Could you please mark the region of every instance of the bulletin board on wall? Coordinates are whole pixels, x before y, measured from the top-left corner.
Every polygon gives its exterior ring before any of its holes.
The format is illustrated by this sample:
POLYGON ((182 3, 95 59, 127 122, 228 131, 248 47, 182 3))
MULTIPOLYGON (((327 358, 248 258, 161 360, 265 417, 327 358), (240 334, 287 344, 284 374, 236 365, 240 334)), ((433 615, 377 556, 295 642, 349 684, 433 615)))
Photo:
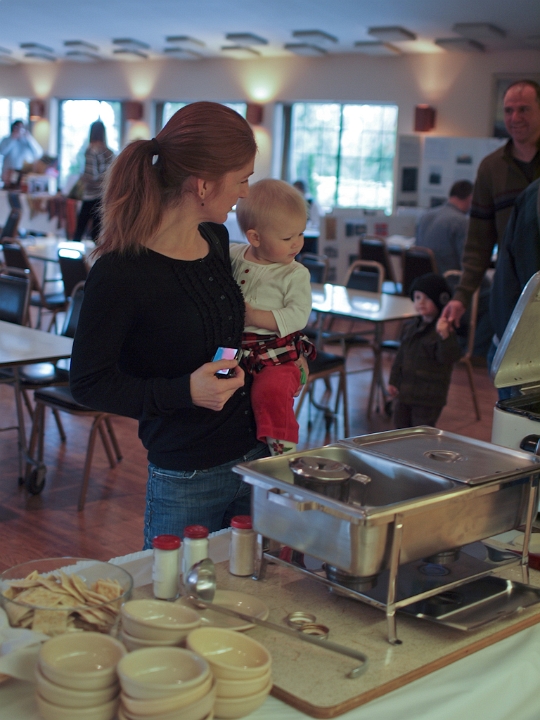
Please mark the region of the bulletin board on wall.
POLYGON ((514 74, 495 74, 493 80, 493 136, 499 138, 509 138, 504 122, 503 100, 507 89, 513 83, 520 80, 532 80, 540 85, 540 74, 537 72, 525 73, 514 74))

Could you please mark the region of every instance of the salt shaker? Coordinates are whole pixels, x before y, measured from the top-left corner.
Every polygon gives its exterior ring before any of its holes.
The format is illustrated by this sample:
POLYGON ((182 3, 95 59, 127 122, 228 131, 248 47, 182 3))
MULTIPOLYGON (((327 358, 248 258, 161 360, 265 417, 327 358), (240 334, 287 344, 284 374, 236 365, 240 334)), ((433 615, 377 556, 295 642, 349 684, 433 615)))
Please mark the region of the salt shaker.
POLYGON ((163 534, 154 537, 152 541, 153 551, 153 565, 152 572, 154 597, 159 599, 168 600, 174 600, 178 596, 179 576, 179 551, 181 543, 180 536, 163 534))
POLYGON ((250 576, 254 571, 255 552, 256 542, 256 534, 252 527, 252 520, 250 516, 245 515, 232 517, 231 524, 232 531, 231 536, 229 563, 229 572, 234 575, 241 576, 250 576))
POLYGON ((184 528, 184 539, 182 565, 182 570, 184 581, 191 567, 198 562, 208 557, 208 539, 209 531, 205 526, 199 525, 192 525, 184 528))

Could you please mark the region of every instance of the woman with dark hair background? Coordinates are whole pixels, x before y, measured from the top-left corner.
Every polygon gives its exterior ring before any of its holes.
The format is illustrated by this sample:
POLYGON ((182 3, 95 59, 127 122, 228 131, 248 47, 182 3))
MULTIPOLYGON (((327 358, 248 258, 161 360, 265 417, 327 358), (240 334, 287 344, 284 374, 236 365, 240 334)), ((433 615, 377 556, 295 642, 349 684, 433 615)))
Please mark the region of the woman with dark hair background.
POLYGON ((242 295, 231 274, 227 231, 222 224, 240 196, 245 198, 257 148, 252 130, 240 115, 218 103, 197 102, 180 109, 153 140, 137 140, 125 148, 115 160, 106 179, 102 213, 102 232, 95 252, 98 257, 89 275, 72 355, 71 386, 74 397, 86 406, 138 419, 140 438, 148 451, 149 473, 145 519, 145 548, 150 548, 153 536, 164 533, 182 536, 184 527, 195 523, 207 526, 212 532, 228 525, 233 515, 250 513, 250 487, 231 469, 236 463, 268 454, 266 446, 257 441, 249 394, 249 380, 234 359, 211 362, 219 346, 240 347, 245 309, 242 295), (232 378, 216 378, 217 369, 233 368, 232 378))
POLYGON ((90 231, 92 239, 95 243, 99 236, 101 224, 100 217, 100 207, 103 178, 114 157, 113 153, 106 145, 106 130, 102 121, 99 120, 91 124, 90 129, 89 144, 85 152, 85 168, 81 178, 83 190, 82 199, 82 205, 78 217, 77 226, 75 231, 74 240, 78 241, 82 239, 90 219, 92 223, 90 231))

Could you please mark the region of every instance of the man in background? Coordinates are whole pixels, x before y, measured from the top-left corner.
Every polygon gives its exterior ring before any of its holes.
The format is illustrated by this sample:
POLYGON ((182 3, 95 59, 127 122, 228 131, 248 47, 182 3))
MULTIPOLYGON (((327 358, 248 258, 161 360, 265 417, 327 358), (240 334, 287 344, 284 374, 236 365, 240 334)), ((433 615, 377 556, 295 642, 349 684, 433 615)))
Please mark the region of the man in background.
POLYGON ((25 127, 22 120, 15 120, 11 126, 11 134, 3 139, 0 143, 0 154, 3 158, 2 173, 2 180, 4 187, 8 188, 17 184, 20 179, 20 173, 25 163, 32 163, 40 159, 43 155, 43 150, 39 144, 25 127))
POLYGON ((469 180, 459 180, 452 185, 447 202, 427 212, 420 218, 416 230, 416 245, 429 248, 433 251, 437 265, 438 272, 442 275, 449 270, 461 270, 461 263, 468 227, 468 214, 471 206, 473 186, 469 180))
POLYGON ((495 245, 501 242, 517 196, 532 182, 540 176, 540 84, 530 80, 521 80, 509 86, 503 99, 505 125, 510 137, 506 145, 484 158, 479 167, 473 193, 468 233, 462 260, 463 276, 453 298, 443 310, 443 316, 457 327, 476 289, 480 286, 486 270, 489 266, 495 245))

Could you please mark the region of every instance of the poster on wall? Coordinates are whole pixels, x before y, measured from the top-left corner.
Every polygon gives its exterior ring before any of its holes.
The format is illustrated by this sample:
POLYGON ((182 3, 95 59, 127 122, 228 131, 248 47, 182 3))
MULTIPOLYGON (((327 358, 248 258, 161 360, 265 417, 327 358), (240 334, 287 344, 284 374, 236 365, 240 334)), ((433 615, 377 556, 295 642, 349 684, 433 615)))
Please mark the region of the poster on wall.
POLYGON ((448 197, 451 186, 458 180, 467 180, 474 182, 479 164, 484 157, 504 144, 505 140, 498 138, 429 137, 425 137, 423 156, 420 171, 420 189, 419 206, 425 208, 432 208, 444 203, 448 197))

